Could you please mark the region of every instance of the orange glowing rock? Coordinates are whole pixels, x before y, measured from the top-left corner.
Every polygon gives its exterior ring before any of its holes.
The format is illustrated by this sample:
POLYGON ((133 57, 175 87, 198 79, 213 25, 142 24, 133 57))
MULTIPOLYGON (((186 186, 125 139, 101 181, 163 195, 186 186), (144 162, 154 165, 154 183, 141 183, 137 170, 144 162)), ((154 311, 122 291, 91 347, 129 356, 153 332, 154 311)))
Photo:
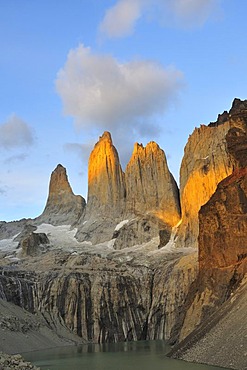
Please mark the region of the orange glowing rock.
POLYGON ((94 147, 89 159, 88 172, 88 197, 87 212, 92 213, 99 212, 100 208, 102 212, 107 211, 117 211, 120 213, 124 210, 122 209, 125 195, 124 174, 121 167, 117 151, 112 142, 111 136, 109 132, 104 132, 104 133, 94 147))

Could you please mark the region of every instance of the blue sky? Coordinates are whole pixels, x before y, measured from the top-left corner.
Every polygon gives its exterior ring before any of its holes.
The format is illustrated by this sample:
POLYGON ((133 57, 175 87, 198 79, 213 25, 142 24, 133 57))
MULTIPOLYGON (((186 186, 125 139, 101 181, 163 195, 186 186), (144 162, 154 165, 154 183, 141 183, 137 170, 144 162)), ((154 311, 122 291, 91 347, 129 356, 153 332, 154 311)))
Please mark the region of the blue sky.
POLYGON ((46 201, 50 174, 59 162, 66 167, 71 186, 76 194, 87 195, 87 160, 92 147, 104 130, 110 130, 124 169, 136 141, 145 144, 152 140, 156 141, 167 155, 170 170, 179 182, 179 169, 185 144, 194 127, 216 120, 218 114, 230 109, 234 97, 247 98, 247 45, 245 41, 247 33, 247 0, 100 0, 0 0, 0 105, 0 220, 12 220, 24 217, 35 217, 41 213, 46 201))

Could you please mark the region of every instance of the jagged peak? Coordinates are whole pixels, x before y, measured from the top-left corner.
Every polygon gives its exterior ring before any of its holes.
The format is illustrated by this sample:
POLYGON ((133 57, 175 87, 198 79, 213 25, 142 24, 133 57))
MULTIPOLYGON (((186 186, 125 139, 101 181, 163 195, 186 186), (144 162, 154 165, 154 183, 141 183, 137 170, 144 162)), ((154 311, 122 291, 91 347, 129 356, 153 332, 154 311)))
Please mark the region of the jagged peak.
POLYGON ((240 109, 247 109, 247 100, 242 100, 238 98, 235 98, 233 101, 231 110, 232 109, 234 108, 237 109, 235 108, 240 109))
POLYGON ((106 140, 112 143, 112 138, 110 132, 106 131, 103 132, 105 133, 101 134, 103 135, 99 137, 99 142, 105 140, 106 140))
POLYGON ((140 144, 136 142, 134 145, 133 154, 140 153, 144 153, 146 154, 150 152, 154 152, 162 150, 163 153, 163 151, 156 142, 152 141, 151 141, 145 146, 144 147, 142 143, 140 144))
POLYGON ((144 148, 142 143, 137 143, 137 141, 134 145, 133 154, 138 152, 144 148))
POLYGON ((160 149, 159 145, 154 141, 150 141, 146 146, 146 151, 157 151, 162 150, 162 151, 164 150, 160 149))
POLYGON ((212 122, 207 126, 212 127, 218 126, 225 123, 226 122, 231 118, 235 118, 233 117, 236 116, 241 115, 246 117, 247 109, 247 100, 242 100, 238 98, 235 98, 232 103, 232 106, 230 110, 229 111, 225 111, 221 114, 218 114, 217 121, 213 122, 212 122))

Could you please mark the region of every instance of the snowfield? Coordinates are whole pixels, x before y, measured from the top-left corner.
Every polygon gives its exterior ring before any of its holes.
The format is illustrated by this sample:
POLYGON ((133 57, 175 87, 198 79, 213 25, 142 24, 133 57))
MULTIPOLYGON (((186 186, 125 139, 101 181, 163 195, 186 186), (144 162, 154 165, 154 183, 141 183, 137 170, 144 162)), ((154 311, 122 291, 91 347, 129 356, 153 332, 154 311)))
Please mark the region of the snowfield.
MULTIPOLYGON (((53 250, 55 249, 68 252, 74 255, 91 254, 96 254, 104 258, 111 258, 120 262, 128 262, 134 260, 138 261, 145 266, 150 258, 158 259, 166 254, 175 253, 189 254, 194 252, 195 250, 191 248, 176 248, 176 234, 178 225, 173 228, 170 240, 167 245, 159 249, 159 237, 155 237, 148 242, 119 250, 114 250, 114 245, 115 239, 94 245, 90 242, 79 242, 76 238, 77 228, 71 229, 70 225, 55 226, 43 223, 37 227, 34 233, 45 233, 50 241, 49 250, 53 250)), ((15 259, 19 256, 18 242, 13 241, 18 235, 17 233, 13 238, 0 240, 0 252, 7 258, 15 259)), ((130 220, 124 220, 116 226, 115 230, 121 229, 130 220)))

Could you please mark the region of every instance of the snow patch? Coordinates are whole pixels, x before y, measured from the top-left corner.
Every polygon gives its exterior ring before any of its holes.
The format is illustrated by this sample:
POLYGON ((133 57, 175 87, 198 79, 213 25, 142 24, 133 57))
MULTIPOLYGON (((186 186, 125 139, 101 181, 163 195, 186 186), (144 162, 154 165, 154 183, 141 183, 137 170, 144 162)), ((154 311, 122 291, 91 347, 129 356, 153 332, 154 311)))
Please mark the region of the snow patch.
POLYGON ((117 226, 116 224, 115 231, 116 231, 120 230, 123 226, 129 222, 129 220, 125 220, 121 221, 117 226))
POLYGON ((13 238, 9 239, 4 239, 0 240, 0 251, 3 252, 7 253, 10 252, 12 254, 17 248, 19 243, 18 242, 14 242, 14 239, 20 234, 16 234, 13 238))
POLYGON ((82 244, 80 243, 76 240, 75 236, 77 232, 77 228, 75 228, 71 230, 71 226, 69 225, 54 226, 50 224, 42 224, 33 232, 36 233, 45 233, 48 237, 51 245, 55 248, 61 248, 65 249, 70 248, 77 247, 82 244))

